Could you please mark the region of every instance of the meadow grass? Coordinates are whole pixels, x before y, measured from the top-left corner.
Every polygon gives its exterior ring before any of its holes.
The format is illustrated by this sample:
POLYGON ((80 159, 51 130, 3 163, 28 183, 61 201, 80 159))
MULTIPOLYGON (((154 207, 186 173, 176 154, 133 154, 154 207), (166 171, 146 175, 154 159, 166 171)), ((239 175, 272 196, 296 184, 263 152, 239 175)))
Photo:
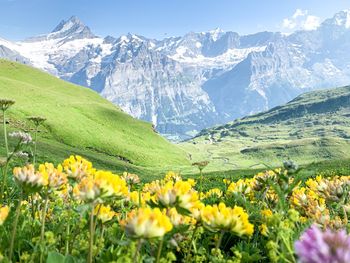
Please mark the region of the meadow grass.
POLYGON ((44 116, 47 120, 39 133, 40 148, 42 153, 51 154, 51 158, 62 160, 72 153, 78 153, 97 156, 101 165, 110 167, 113 162, 116 167, 148 167, 164 167, 188 164, 185 153, 178 147, 170 143, 155 132, 150 123, 134 119, 90 89, 74 85, 27 66, 4 60, 0 60, 0 98, 14 99, 16 103, 8 112, 9 130, 22 130, 33 131, 33 126, 25 119, 30 116, 44 116))

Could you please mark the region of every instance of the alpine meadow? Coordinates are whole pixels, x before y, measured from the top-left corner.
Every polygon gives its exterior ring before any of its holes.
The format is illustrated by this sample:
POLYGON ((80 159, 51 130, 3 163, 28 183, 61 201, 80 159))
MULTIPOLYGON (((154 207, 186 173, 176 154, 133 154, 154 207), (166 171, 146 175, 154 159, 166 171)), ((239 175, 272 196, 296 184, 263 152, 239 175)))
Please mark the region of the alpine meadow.
POLYGON ((197 1, 136 1, 0 0, 0 263, 119 263, 130 262, 165 263, 169 262, 220 263, 260 262, 287 263, 350 263, 350 5, 343 0, 325 1, 250 1, 209 0, 197 1))

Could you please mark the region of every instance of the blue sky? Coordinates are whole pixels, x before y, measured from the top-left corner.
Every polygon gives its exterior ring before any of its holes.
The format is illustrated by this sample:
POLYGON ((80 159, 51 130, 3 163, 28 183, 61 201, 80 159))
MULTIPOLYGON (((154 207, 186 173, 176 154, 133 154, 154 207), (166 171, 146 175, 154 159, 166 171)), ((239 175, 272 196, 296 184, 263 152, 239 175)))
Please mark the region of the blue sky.
POLYGON ((20 40, 27 37, 49 32, 63 19, 67 19, 72 15, 76 15, 98 35, 103 36, 109 35, 118 36, 129 32, 143 35, 147 37, 162 38, 169 36, 182 35, 190 31, 205 31, 219 27, 225 30, 235 31, 242 34, 252 33, 265 30, 287 32, 302 28, 314 28, 320 21, 333 16, 337 11, 350 8, 350 0, 133 0, 4 0, 0 0, 0 37, 12 40, 20 40))

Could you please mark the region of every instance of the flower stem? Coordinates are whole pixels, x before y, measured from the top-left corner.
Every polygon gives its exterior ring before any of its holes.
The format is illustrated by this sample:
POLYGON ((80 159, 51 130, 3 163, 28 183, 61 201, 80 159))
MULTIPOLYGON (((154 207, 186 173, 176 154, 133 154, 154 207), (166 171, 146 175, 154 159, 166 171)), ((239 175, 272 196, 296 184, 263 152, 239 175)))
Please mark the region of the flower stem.
POLYGON ((218 250, 221 244, 223 236, 225 232, 223 231, 221 231, 218 239, 216 243, 216 248, 215 246, 216 250, 218 250))
POLYGON ((4 109, 2 110, 3 114, 3 124, 4 138, 6 154, 6 158, 7 158, 5 166, 3 169, 3 179, 1 189, 1 197, 0 195, 1 202, 2 202, 4 198, 5 187, 6 183, 7 169, 10 153, 9 155, 8 143, 7 134, 6 124, 5 111, 4 109))
POLYGON ((40 256, 40 263, 44 262, 43 261, 43 244, 45 232, 45 222, 46 216, 48 205, 49 197, 48 199, 48 194, 46 191, 46 196, 45 198, 44 205, 42 213, 41 231, 40 240, 41 249, 40 256))
POLYGON ((344 218, 347 225, 348 222, 348 218, 347 213, 343 205, 342 209, 343 207, 344 218))
POLYGON ((190 242, 188 251, 185 258, 187 260, 189 258, 191 251, 191 245, 193 246, 194 254, 197 254, 196 242, 195 237, 198 227, 197 224, 196 224, 192 234, 190 242))
POLYGON ((291 242, 287 242, 287 241, 282 235, 281 238, 284 244, 287 249, 287 250, 291 256, 292 262, 295 262, 293 249, 291 248, 290 243, 291 242))
POLYGON ((133 260, 133 262, 137 262, 137 258, 141 248, 142 244, 142 239, 140 238, 139 240, 138 238, 137 245, 134 255, 133 260))
POLYGON ((162 238, 159 245, 158 250, 157 256, 156 263, 159 263, 160 262, 160 258, 161 254, 164 241, 164 238, 162 238))
POLYGON ((34 224, 35 216, 35 209, 34 198, 34 194, 31 194, 30 197, 31 206, 32 218, 34 224))
POLYGON ((22 194, 23 195, 21 191, 19 198, 17 206, 15 213, 15 219, 13 224, 13 228, 12 230, 10 243, 9 256, 10 261, 12 260, 14 244, 17 228, 19 216, 20 214, 20 210, 23 196, 22 198, 22 194))
POLYGON ((94 221, 94 204, 91 205, 90 223, 90 231, 89 248, 88 259, 88 263, 92 263, 93 261, 93 253, 94 235, 94 228, 95 230, 94 221))
POLYGON ((70 233, 70 211, 68 206, 68 217, 66 231, 65 249, 65 255, 67 256, 69 253, 69 249, 70 233))
POLYGON ((201 199, 201 194, 203 190, 202 187, 203 180, 203 176, 202 169, 198 169, 200 170, 200 179, 199 192, 199 196, 200 194, 199 199, 201 199))
POLYGON ((5 142, 6 156, 8 159, 9 155, 8 143, 7 136, 6 122, 5 115, 5 110, 3 110, 3 122, 4 138, 5 142))
POLYGON ((35 168, 36 164, 36 156, 37 144, 37 140, 38 126, 36 126, 34 137, 34 145, 33 160, 33 165, 35 168))
POLYGON ((194 251, 195 255, 197 252, 196 241, 195 236, 198 228, 197 225, 196 225, 192 235, 191 242, 193 246, 194 251))
POLYGON ((6 177, 7 177, 8 162, 8 158, 5 165, 2 169, 2 177, 3 175, 2 181, 0 197, 1 203, 2 203, 5 198, 5 191, 7 183, 6 177))
POLYGON ((141 202, 142 198, 141 195, 141 191, 139 188, 138 193, 138 207, 141 207, 141 202))
POLYGON ((96 215, 96 219, 94 223, 94 231, 95 231, 97 226, 98 220, 97 221, 101 208, 102 208, 102 204, 99 204, 98 207, 96 215))

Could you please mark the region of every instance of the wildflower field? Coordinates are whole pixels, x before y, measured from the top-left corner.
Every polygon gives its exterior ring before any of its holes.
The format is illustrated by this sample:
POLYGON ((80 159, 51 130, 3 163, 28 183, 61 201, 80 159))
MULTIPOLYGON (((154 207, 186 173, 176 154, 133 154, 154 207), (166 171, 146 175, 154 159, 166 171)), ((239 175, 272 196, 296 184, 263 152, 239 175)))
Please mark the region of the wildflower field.
POLYGON ((261 172, 250 178, 237 179, 233 177, 216 180, 214 189, 204 184, 207 161, 192 163, 200 170, 196 179, 182 178, 181 174, 169 171, 159 180, 144 182, 135 174, 125 172, 119 175, 103 170, 95 169, 93 163, 80 156, 72 155, 61 163, 36 163, 37 128, 47 120, 42 117, 28 117, 36 128, 32 135, 21 131, 8 133, 6 129, 5 114, 15 101, 0 100, 3 117, 4 141, 6 156, 0 160, 1 174, 0 197, 0 262, 156 262, 350 262, 350 238, 347 233, 350 210, 350 176, 341 175, 325 176, 317 174, 305 177, 296 164, 291 161, 284 162, 282 167, 261 172), (9 147, 9 139, 12 143, 13 148, 9 147))

